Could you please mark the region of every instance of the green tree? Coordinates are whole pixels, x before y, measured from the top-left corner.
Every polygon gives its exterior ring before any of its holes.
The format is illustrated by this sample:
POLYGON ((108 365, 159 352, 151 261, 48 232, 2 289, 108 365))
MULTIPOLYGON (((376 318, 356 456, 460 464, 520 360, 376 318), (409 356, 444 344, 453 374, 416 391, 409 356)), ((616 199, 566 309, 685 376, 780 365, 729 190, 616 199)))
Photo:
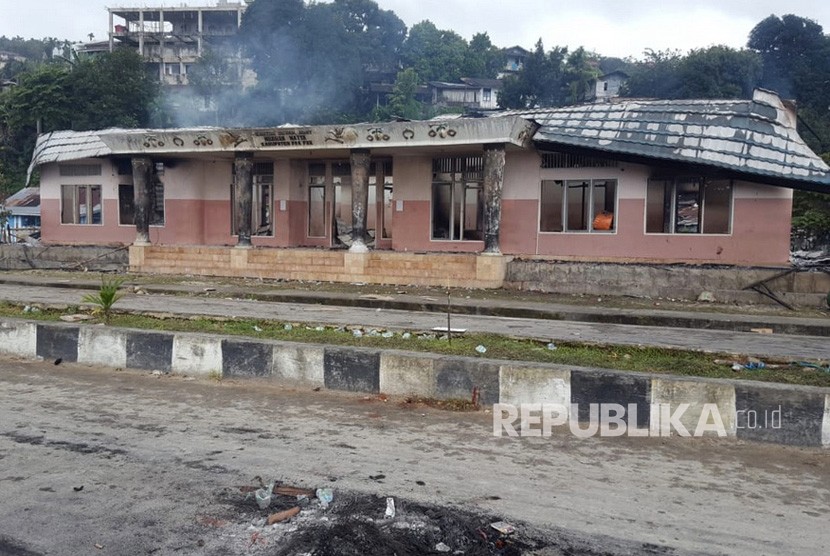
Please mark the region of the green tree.
POLYGON ((471 40, 465 53, 462 68, 463 77, 484 78, 492 79, 496 78, 499 72, 505 66, 505 57, 503 51, 493 45, 487 32, 475 34, 471 40))
POLYGON ((403 47, 402 59, 405 67, 412 67, 424 81, 436 81, 457 82, 462 76, 465 58, 468 46, 465 40, 454 31, 444 30, 439 30, 431 21, 425 20, 413 26, 403 47))
POLYGON ((213 123, 218 124, 226 113, 231 110, 232 100, 238 95, 239 83, 238 69, 228 62, 227 58, 216 53, 212 50, 206 49, 200 59, 192 65, 187 75, 188 82, 202 99, 204 110, 213 112, 213 123))
POLYGON ((418 101, 416 97, 418 89, 420 85, 420 80, 415 70, 410 67, 398 73, 394 87, 387 106, 383 107, 375 113, 375 121, 388 120, 393 118, 416 119, 420 119, 424 117, 426 112, 425 107, 422 102, 418 101))
POLYGON ((600 74, 598 61, 596 55, 589 54, 584 48, 580 47, 568 55, 563 71, 563 77, 567 87, 568 94, 567 101, 571 104, 576 104, 584 102, 590 99, 593 92, 593 86, 596 79, 600 74))
POLYGON ((564 71, 564 66, 568 51, 566 47, 556 47, 549 52, 545 52, 543 41, 539 39, 532 53, 525 61, 524 65, 516 76, 510 76, 504 80, 503 88, 499 96, 499 105, 503 108, 552 107, 564 105, 567 97, 567 89, 564 71))

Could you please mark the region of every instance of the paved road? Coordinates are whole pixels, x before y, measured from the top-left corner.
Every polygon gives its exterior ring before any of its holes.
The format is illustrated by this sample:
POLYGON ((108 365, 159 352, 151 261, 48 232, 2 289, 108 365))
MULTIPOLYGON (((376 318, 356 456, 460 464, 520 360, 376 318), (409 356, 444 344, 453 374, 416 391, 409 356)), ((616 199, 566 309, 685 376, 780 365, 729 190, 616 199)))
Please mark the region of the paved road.
POLYGON ((227 489, 260 475, 307 486, 331 485, 337 492, 348 490, 479 510, 590 542, 603 554, 810 554, 830 554, 830 452, 704 439, 577 439, 558 431, 552 438, 494 439, 489 415, 450 413, 345 394, 291 389, 263 381, 202 381, 129 372, 0 360, 0 552, 28 556, 50 554, 247 554, 248 523, 210 523, 209 519, 227 510, 227 489), (381 484, 368 478, 378 473, 387 476, 381 484), (646 552, 642 542, 662 546, 646 552), (619 548, 629 542, 641 550, 619 548))
MULTIPOLYGON (((467 329, 472 332, 488 332, 524 337, 630 345, 643 345, 801 360, 830 359, 830 338, 825 337, 777 334, 769 335, 742 332, 544 320, 468 315, 456 315, 451 326, 467 329)), ((346 325, 360 325, 383 328, 411 330, 428 330, 437 326, 446 326, 446 314, 301 304, 159 295, 129 295, 119 302, 118 307, 131 310, 174 313, 188 315, 233 316, 294 322, 346 325)), ((84 293, 74 289, 0 284, 0 299, 21 303, 39 303, 78 304, 84 293)))

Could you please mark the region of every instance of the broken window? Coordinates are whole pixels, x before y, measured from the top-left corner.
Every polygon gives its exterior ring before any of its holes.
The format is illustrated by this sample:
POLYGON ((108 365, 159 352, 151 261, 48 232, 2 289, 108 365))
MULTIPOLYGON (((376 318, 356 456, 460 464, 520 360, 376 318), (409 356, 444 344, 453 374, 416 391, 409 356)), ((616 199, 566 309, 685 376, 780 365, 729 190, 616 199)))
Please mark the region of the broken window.
POLYGON ((308 237, 326 237, 326 165, 321 163, 309 164, 308 232, 308 237))
POLYGON ((614 231, 616 226, 615 210, 616 204, 617 184, 616 180, 600 179, 590 179, 586 180, 546 180, 542 182, 540 201, 540 232, 607 232, 614 231))
POLYGON ((346 162, 337 162, 331 164, 332 181, 334 189, 334 214, 333 223, 335 227, 333 237, 338 238, 342 236, 345 240, 349 241, 353 223, 352 200, 352 186, 351 165, 346 162))
POLYGON ((667 179, 651 179, 648 183, 646 205, 646 233, 701 234, 730 234, 732 195, 732 183, 728 180, 713 180, 696 177, 683 177, 667 179))
POLYGON ((98 225, 102 224, 102 198, 100 185, 63 185, 61 195, 61 224, 71 224, 98 225))
MULTIPOLYGON (((119 184, 118 189, 119 215, 119 225, 135 225, 135 192, 133 184, 119 184)), ((148 192, 150 199, 150 225, 155 226, 163 226, 165 222, 164 199, 164 185, 157 176, 154 181, 154 185, 148 192)))
POLYGON ((433 164, 432 207, 432 239, 445 240, 483 240, 483 158, 479 156, 435 159, 433 164))
POLYGON ((391 160, 371 162, 369 174, 369 182, 367 220, 367 232, 375 238, 380 227, 381 239, 392 239, 393 197, 393 165, 391 160))
MULTIPOLYGON (((274 166, 272 162, 258 162, 253 164, 252 178, 253 182, 252 201, 252 210, 251 229, 254 236, 274 236, 273 215, 273 199, 274 166)), ((236 211, 231 209, 231 234, 236 236, 237 230, 236 211)), ((231 184, 231 207, 236 207, 235 186, 231 184)))

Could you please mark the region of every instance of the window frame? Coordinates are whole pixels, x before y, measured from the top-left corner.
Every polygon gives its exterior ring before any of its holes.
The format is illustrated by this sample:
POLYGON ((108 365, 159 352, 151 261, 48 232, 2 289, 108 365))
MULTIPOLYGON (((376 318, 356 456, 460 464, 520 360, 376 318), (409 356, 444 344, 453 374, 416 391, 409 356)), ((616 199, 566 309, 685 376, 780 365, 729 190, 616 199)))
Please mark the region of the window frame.
MULTIPOLYGON (((619 182, 618 178, 583 178, 575 179, 541 179, 539 198, 539 211, 537 221, 537 231, 541 234, 591 234, 614 235, 618 230, 619 182), (559 220, 562 230, 547 230, 543 229, 544 206, 542 202, 545 196, 544 190, 547 183, 561 184, 561 204, 559 220), (594 229, 594 222, 597 217, 595 201, 596 190, 600 187, 607 187, 609 183, 613 183, 614 192, 611 228, 607 230, 603 229, 594 229), (587 184, 588 196, 587 200, 583 196, 581 213, 585 219, 585 228, 571 229, 569 225, 569 204, 570 190, 581 183, 587 184)), ((606 208, 599 212, 607 212, 606 208)))
POLYGON ((722 178, 686 174, 674 176, 655 176, 649 179, 647 183, 644 211, 644 235, 697 236, 729 236, 733 234, 734 222, 735 180, 722 178), (678 184, 696 182, 698 186, 697 200, 698 208, 698 216, 697 231, 678 231, 678 184), (719 184, 726 184, 728 191, 728 204, 725 208, 727 217, 726 232, 718 232, 706 231, 707 227, 706 215, 713 210, 707 201, 712 195, 709 191, 719 184), (652 184, 662 182, 663 187, 662 200, 662 231, 649 231, 649 196, 652 190, 652 184), (668 225, 665 218, 668 212, 669 218, 668 225), (665 201, 669 196, 669 204, 665 201))
POLYGON ((482 242, 485 230, 483 214, 484 208, 484 169, 483 156, 476 154, 437 158, 433 159, 433 168, 431 185, 430 210, 430 242, 482 242), (449 206, 448 237, 435 237, 436 190, 440 187, 449 187, 449 206), (468 218, 467 205, 468 196, 470 192, 475 192, 475 210, 476 228, 467 230, 466 223, 468 218), (450 175, 449 181, 439 180, 438 175, 450 175), (471 238, 466 236, 469 230, 479 236, 471 238), (458 237, 455 237, 458 223, 460 223, 458 237), (458 208, 458 220, 456 220, 456 208, 458 208), (442 163, 448 166, 439 169, 442 163))
POLYGON ((61 184, 61 199, 60 224, 70 226, 104 226, 104 210, 103 187, 99 184, 61 184), (90 213, 94 216, 93 192, 96 188, 99 192, 100 208, 100 215, 99 222, 80 222, 81 218, 79 203, 79 190, 82 188, 86 189, 86 207, 87 221, 90 213), (66 212, 65 202, 67 198, 65 191, 70 187, 72 191, 72 221, 67 223, 64 219, 66 212))
MULTIPOLYGON (((276 202, 274 197, 275 187, 275 169, 274 162, 269 160, 261 161, 254 160, 252 174, 252 182, 253 188, 251 202, 251 237, 264 237, 271 238, 275 237, 275 226, 276 202), (259 233, 260 228, 262 228, 263 188, 268 188, 268 212, 270 219, 269 227, 270 233, 259 233), (271 173, 261 171, 267 168, 271 173)), ((232 238, 237 236, 237 228, 235 204, 235 183, 230 184, 230 231, 232 238)))

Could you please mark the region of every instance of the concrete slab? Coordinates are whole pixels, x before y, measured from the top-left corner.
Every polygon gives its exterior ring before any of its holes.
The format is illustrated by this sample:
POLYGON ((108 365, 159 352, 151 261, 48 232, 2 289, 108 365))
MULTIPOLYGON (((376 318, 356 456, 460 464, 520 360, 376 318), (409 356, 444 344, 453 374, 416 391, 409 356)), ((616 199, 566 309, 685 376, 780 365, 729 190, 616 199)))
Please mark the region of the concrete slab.
POLYGON ((271 375, 271 368, 273 361, 273 349, 271 345, 261 342, 227 339, 222 341, 222 375, 229 377, 262 377, 271 375))
MULTIPOLYGON (((688 408, 677 419, 690 434, 694 434, 704 411, 705 404, 712 404, 717 407, 718 414, 728 436, 736 436, 736 398, 734 385, 714 382, 667 379, 653 379, 651 385, 651 413, 650 422, 651 434, 665 436, 677 431, 671 430, 668 420, 664 418, 666 408, 672 413, 677 412, 682 404, 688 404, 688 408), (665 433, 661 434, 661 426, 665 433), (663 406, 662 415, 660 406, 663 406)), ((714 420, 707 414, 704 424, 714 424, 714 420)), ((703 436, 717 436, 716 431, 706 431, 703 436)))
POLYGON ((356 392, 379 393, 380 389, 379 385, 380 377, 380 354, 376 352, 359 351, 352 349, 326 348, 324 354, 324 380, 326 388, 356 392))
POLYGON ((220 338, 207 337, 192 335, 176 334, 174 338, 171 369, 173 373, 179 374, 202 375, 208 375, 215 374, 221 377, 222 369, 222 347, 220 338))
POLYGON ((35 358, 37 355, 37 325, 34 323, 18 321, 4 321, 0 323, 0 353, 19 357, 30 358, 35 358))
POLYGON ((571 402, 570 370, 564 369, 556 369, 518 364, 514 365, 501 365, 499 376, 499 403, 511 404, 515 405, 536 403, 549 404, 558 404, 568 408, 571 402))
POLYGON ((127 356, 127 367, 135 369, 158 370, 169 373, 172 369, 173 347, 174 334, 165 333, 143 332, 131 331, 127 336, 126 348, 127 356))
POLYGON ((756 441, 805 446, 821 446, 823 441, 823 423, 825 419, 827 395, 795 387, 789 387, 759 383, 744 382, 735 384, 736 398, 737 438, 756 441))
POLYGON ((78 354, 79 327, 73 327, 43 324, 37 324, 37 345, 36 352, 38 357, 55 360, 60 359, 67 362, 77 362, 78 354))
POLYGON ((272 371, 273 377, 306 382, 318 386, 324 386, 324 348, 317 346, 306 346, 295 344, 276 344, 273 348, 272 371))
POLYGON ((405 396, 409 395, 422 396, 431 398, 436 397, 436 373, 435 364, 437 359, 423 354, 410 354, 391 352, 382 352, 380 360, 380 391, 386 394, 405 396))
POLYGON ((117 368, 125 368, 127 361, 126 341, 127 335, 124 331, 107 327, 89 326, 80 327, 78 342, 78 362, 84 364, 107 366, 117 368))
POLYGON ((436 397, 444 399, 453 399, 472 400, 473 388, 478 388, 479 397, 478 402, 484 405, 491 405, 499 402, 499 363, 459 358, 441 358, 436 363, 436 397))

